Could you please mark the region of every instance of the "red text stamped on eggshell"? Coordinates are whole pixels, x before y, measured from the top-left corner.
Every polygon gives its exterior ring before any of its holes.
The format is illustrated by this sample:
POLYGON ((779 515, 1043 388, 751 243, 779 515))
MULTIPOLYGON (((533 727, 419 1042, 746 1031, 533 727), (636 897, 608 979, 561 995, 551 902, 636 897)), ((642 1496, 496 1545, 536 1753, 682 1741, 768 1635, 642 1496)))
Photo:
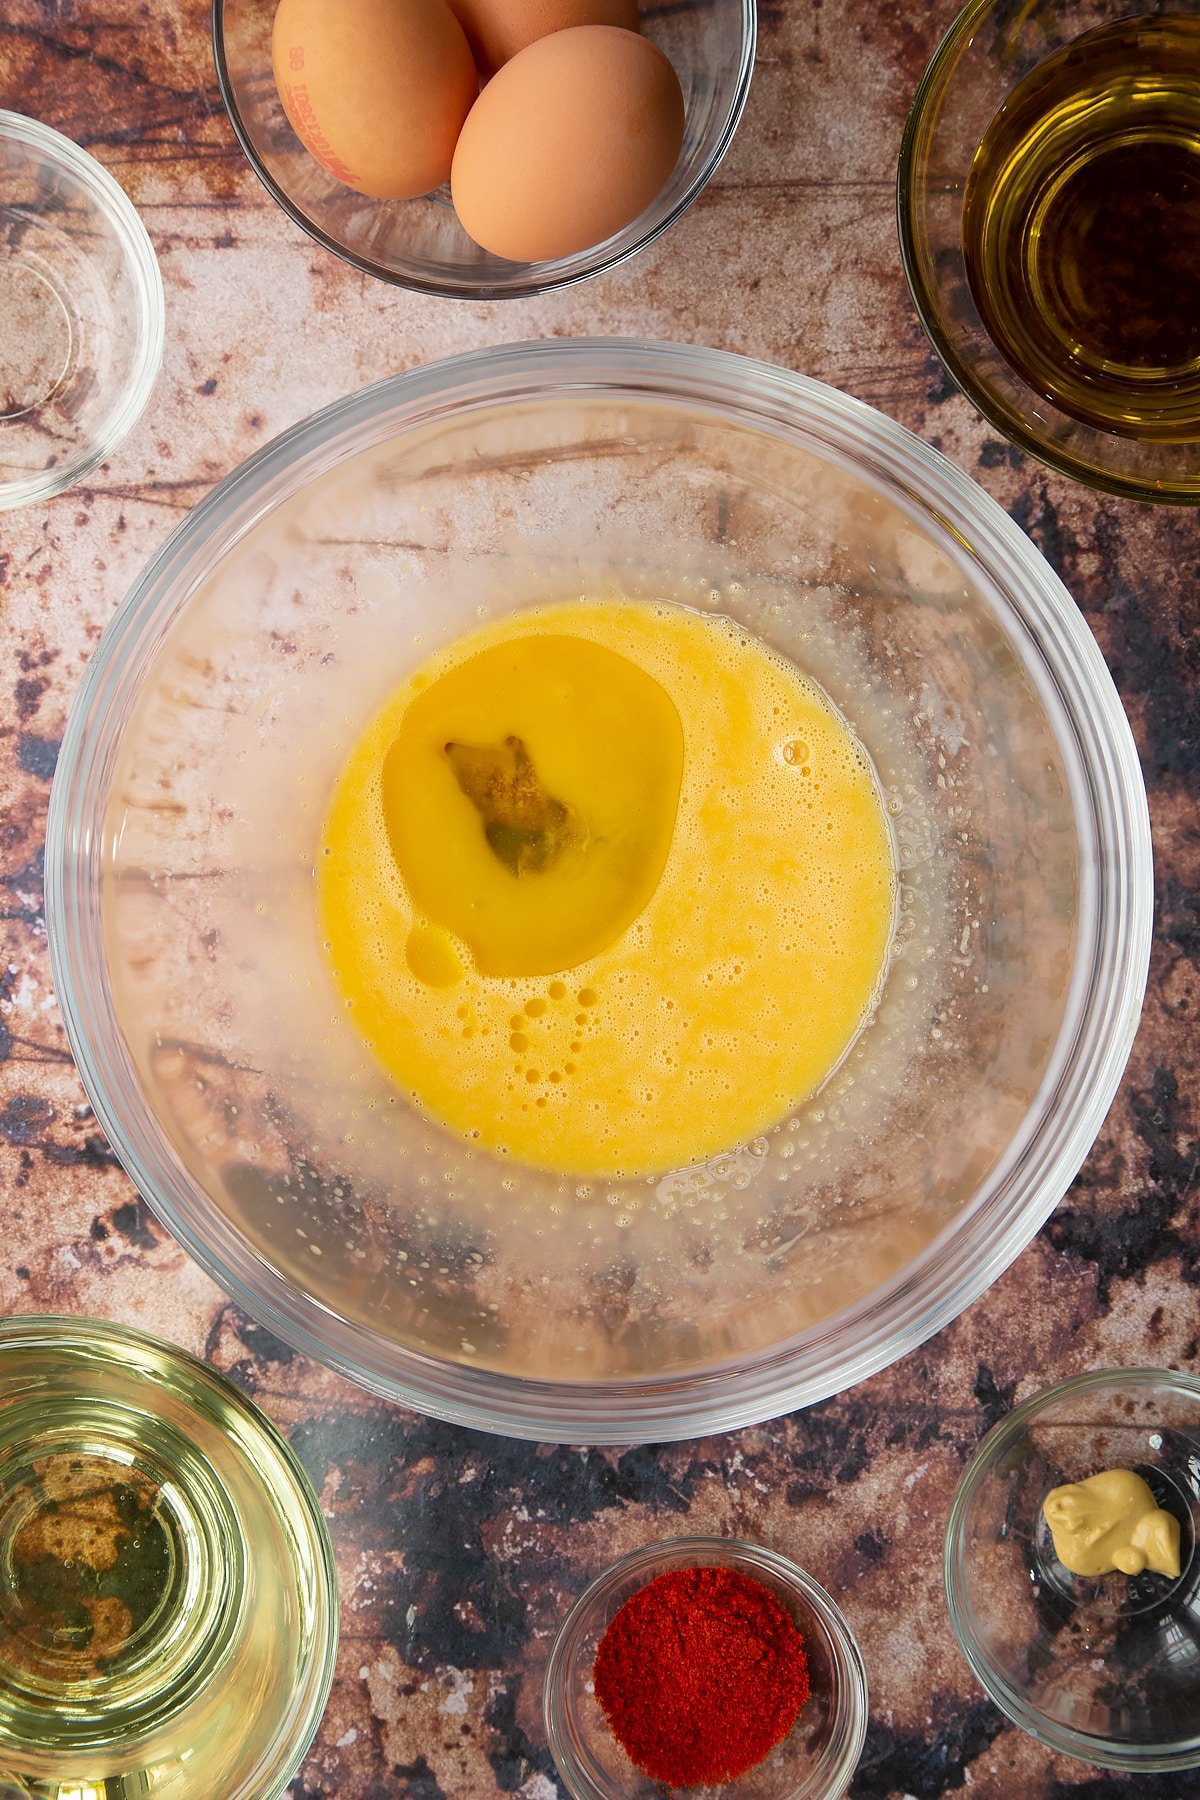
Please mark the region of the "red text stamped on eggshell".
POLYGON ((288 83, 285 87, 284 102, 287 113, 306 148, 333 176, 349 185, 356 186, 356 177, 333 150, 317 121, 307 86, 288 83))
POLYGON ((305 51, 303 46, 294 44, 289 53, 289 65, 292 70, 299 71, 305 66, 305 51))

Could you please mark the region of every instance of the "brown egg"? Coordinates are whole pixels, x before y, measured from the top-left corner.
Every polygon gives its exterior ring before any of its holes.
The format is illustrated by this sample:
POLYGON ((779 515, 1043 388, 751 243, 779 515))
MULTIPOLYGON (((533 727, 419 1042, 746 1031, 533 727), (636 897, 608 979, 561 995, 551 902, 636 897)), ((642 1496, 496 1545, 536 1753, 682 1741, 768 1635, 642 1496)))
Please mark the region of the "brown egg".
POLYGON ((636 32, 639 28, 638 0, 448 0, 462 26, 481 72, 490 75, 527 45, 555 31, 585 24, 607 24, 636 32))
POLYGON ((288 119, 311 155, 336 178, 357 191, 375 198, 411 198, 428 192, 448 179, 458 133, 478 91, 478 76, 464 33, 444 0, 281 0, 273 24, 273 62, 276 84, 288 119))
POLYGON ((458 216, 470 236, 491 253, 518 261, 557 258, 594 246, 635 220, 661 191, 678 157, 684 131, 684 104, 678 80, 668 58, 646 39, 626 30, 600 24, 559 30, 527 46, 502 67, 483 90, 464 124, 453 160, 451 189, 458 216))

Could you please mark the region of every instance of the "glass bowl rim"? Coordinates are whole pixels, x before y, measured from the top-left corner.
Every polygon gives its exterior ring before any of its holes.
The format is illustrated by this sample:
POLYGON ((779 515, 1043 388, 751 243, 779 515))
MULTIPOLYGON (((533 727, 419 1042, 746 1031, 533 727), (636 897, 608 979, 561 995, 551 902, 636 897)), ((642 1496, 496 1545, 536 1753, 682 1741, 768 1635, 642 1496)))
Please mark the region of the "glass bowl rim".
MULTIPOLYGON (((983 17, 998 9, 1003 0, 967 0, 938 42, 918 84, 905 121, 897 164, 896 204, 899 245, 907 285, 922 328, 947 373, 965 398, 1006 440, 1050 468, 1094 490, 1149 504, 1200 505, 1200 480, 1185 489, 1170 479, 1119 474, 1053 445, 1024 425, 1019 415, 976 378, 943 325, 935 295, 925 280, 916 247, 919 186, 914 173, 917 146, 931 112, 948 83, 948 66, 960 50, 969 45, 983 17)), ((1058 412, 1077 431, 1087 434, 1085 441, 1103 448, 1112 435, 1058 412)), ((1054 405, 1026 384, 1027 392, 1049 407, 1054 405)))
POLYGON ((0 513, 48 499, 73 486, 115 450, 140 418, 158 377, 165 345, 165 298, 161 270, 147 230, 131 200, 114 176, 94 157, 57 130, 16 111, 0 110, 0 140, 15 143, 65 170, 80 184, 97 210, 107 220, 120 241, 136 295, 138 311, 137 352, 131 374, 93 438, 57 468, 15 481, 0 480, 0 513))
MULTIPOLYGON (((325 1632, 315 1632, 308 1702, 277 1749, 277 1765, 257 1794, 257 1800, 281 1800, 311 1746, 327 1706, 333 1681, 340 1638, 340 1603, 337 1565, 328 1526, 314 1486, 284 1432, 248 1394, 222 1372, 171 1341, 137 1327, 94 1316, 32 1313, 0 1317, 0 1364, 14 1346, 74 1350, 93 1360, 98 1355, 120 1362, 127 1371, 140 1353, 150 1351, 211 1387, 215 1386, 253 1416, 255 1426, 268 1440, 291 1479, 293 1494, 310 1526, 310 1544, 318 1559, 310 1570, 312 1590, 324 1600, 325 1632)), ((148 1389, 157 1389, 156 1377, 137 1366, 136 1377, 148 1389)))
POLYGON ((1200 1724, 1192 1738, 1175 1750, 1114 1744, 1099 1736, 1060 1725, 1035 1710, 994 1664, 973 1628, 961 1585, 960 1566, 964 1559, 964 1537, 969 1508, 1000 1454, 1049 1406, 1062 1399, 1120 1386, 1144 1389, 1175 1388, 1195 1400, 1200 1426, 1200 1378, 1183 1371, 1140 1366, 1131 1368, 1090 1370, 1051 1385, 1026 1399, 985 1433, 968 1461, 955 1492, 948 1515, 943 1547, 943 1578, 948 1613, 955 1639, 984 1692, 1015 1725, 1046 1747, 1098 1767, 1128 1772, 1165 1772, 1200 1766, 1200 1724))
POLYGON ((828 1778, 827 1794, 841 1796, 859 1761, 865 1744, 869 1710, 867 1673, 861 1650, 840 1608, 824 1587, 787 1555, 744 1539, 699 1535, 685 1535, 653 1542, 626 1553, 595 1576, 569 1607, 553 1638, 543 1680, 543 1718, 554 1763, 574 1800, 605 1800, 602 1793, 579 1768, 571 1749, 564 1716, 567 1669, 579 1638, 587 1628, 598 1606, 630 1577, 644 1574, 647 1582, 683 1557, 704 1559, 699 1566, 721 1566, 772 1577, 818 1617, 829 1638, 847 1704, 843 1743, 828 1778))
POLYGON ((64 734, 47 822, 46 911, 50 955, 68 1037, 92 1105, 121 1162, 172 1234, 236 1302, 295 1347, 378 1394, 462 1425, 531 1438, 594 1443, 662 1441, 751 1424, 839 1392, 894 1360, 957 1316, 1022 1250, 1077 1173, 1116 1092, 1137 1024, 1148 966, 1152 919, 1152 859, 1146 795, 1130 727, 1096 641, 1058 578, 1006 513, 940 453, 865 404, 803 376, 725 352, 617 338, 544 340, 467 353, 401 373, 335 402, 257 451, 197 505, 148 563, 111 621, 86 668, 64 734), (1060 1033, 1062 1066, 1049 1071, 1026 1117, 1038 1123, 1013 1165, 974 1198, 974 1230, 963 1232, 961 1213, 909 1268, 846 1312, 754 1356, 680 1374, 577 1383, 497 1373, 379 1340, 276 1275, 241 1239, 169 1152, 128 1062, 104 981, 104 962, 87 877, 99 865, 89 792, 115 753, 117 725, 172 618, 186 606, 215 520, 222 557, 277 502, 321 472, 407 428, 500 405, 562 402, 579 393, 648 399, 787 438, 885 483, 890 500, 953 534, 994 590, 1007 573, 1006 623, 1070 710, 1059 743, 1080 761, 1093 831, 1110 830, 1091 899, 1091 948, 1077 946, 1078 991, 1060 1033), (108 1011, 101 1022, 84 1016, 99 987, 108 1011), (129 1102, 124 1116, 109 1094, 124 1078, 129 1102), (935 1264, 936 1297, 914 1293, 935 1264), (986 1231, 977 1230, 984 1199, 990 1207, 986 1231), (1111 813, 1096 805, 1101 785, 1111 813))
POLYGON ((218 87, 226 114, 247 162, 272 200, 313 241, 351 267, 401 289, 434 297, 481 301, 529 298, 562 290, 615 269, 657 240, 686 212, 708 184, 734 139, 747 103, 755 62, 758 24, 756 0, 737 0, 741 13, 741 54, 726 116, 716 140, 677 201, 659 222, 625 241, 628 231, 616 234, 617 244, 609 253, 589 263, 594 251, 579 252, 572 258, 550 259, 545 263, 513 264, 513 269, 555 269, 565 263, 579 264, 558 274, 532 275, 497 289, 490 282, 471 279, 434 279, 402 274, 348 248, 306 215, 264 165, 254 146, 235 95, 224 44, 225 0, 211 0, 211 40, 218 87))

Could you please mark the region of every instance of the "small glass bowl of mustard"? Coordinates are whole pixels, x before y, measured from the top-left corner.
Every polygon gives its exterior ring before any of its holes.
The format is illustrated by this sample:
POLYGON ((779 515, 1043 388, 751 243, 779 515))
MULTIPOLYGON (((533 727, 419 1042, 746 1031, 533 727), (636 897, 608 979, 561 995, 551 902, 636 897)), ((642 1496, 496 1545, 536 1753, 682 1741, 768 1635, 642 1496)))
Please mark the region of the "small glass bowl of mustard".
POLYGON ((810 1691, 790 1732, 760 1762, 732 1781, 686 1792, 729 1795, 731 1800, 841 1800, 864 1748, 868 1711, 866 1674, 859 1648, 838 1606, 812 1577, 778 1552, 735 1539, 684 1536, 643 1547, 624 1556, 597 1577, 571 1607, 552 1644, 544 1681, 544 1716, 549 1743, 561 1779, 573 1800, 667 1800, 672 1790, 635 1767, 610 1728, 594 1691, 593 1674, 599 1645, 611 1621, 630 1598, 663 1574, 699 1569, 733 1570, 762 1585, 782 1606, 803 1638, 810 1691))
POLYGON ((988 1433, 969 1462, 951 1508, 945 1543, 945 1582, 951 1622, 963 1652, 984 1689, 1013 1722, 1052 1750, 1104 1768, 1142 1773, 1200 1767, 1200 1380, 1173 1370, 1089 1371, 1033 1396, 988 1433), (1060 1558, 1043 1507, 1052 1491, 1110 1470, 1133 1471, 1178 1526, 1179 1574, 1156 1573, 1152 1564, 1136 1573, 1075 1574, 1060 1558))

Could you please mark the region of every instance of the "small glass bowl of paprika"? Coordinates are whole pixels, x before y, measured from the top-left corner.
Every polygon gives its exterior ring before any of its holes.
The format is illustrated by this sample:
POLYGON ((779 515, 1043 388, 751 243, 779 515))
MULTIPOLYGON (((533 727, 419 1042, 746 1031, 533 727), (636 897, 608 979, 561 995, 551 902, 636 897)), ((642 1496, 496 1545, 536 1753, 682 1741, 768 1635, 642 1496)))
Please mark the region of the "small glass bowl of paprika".
POLYGON ((654 1800, 677 1792, 737 1794, 739 1800, 838 1800, 847 1787, 862 1751, 867 1721, 867 1687, 861 1654, 839 1610, 822 1588, 792 1562, 772 1551, 737 1540, 694 1537, 673 1539, 629 1553, 598 1577, 572 1606, 552 1646, 545 1677, 544 1708, 548 1738, 558 1771, 574 1800, 654 1800))

